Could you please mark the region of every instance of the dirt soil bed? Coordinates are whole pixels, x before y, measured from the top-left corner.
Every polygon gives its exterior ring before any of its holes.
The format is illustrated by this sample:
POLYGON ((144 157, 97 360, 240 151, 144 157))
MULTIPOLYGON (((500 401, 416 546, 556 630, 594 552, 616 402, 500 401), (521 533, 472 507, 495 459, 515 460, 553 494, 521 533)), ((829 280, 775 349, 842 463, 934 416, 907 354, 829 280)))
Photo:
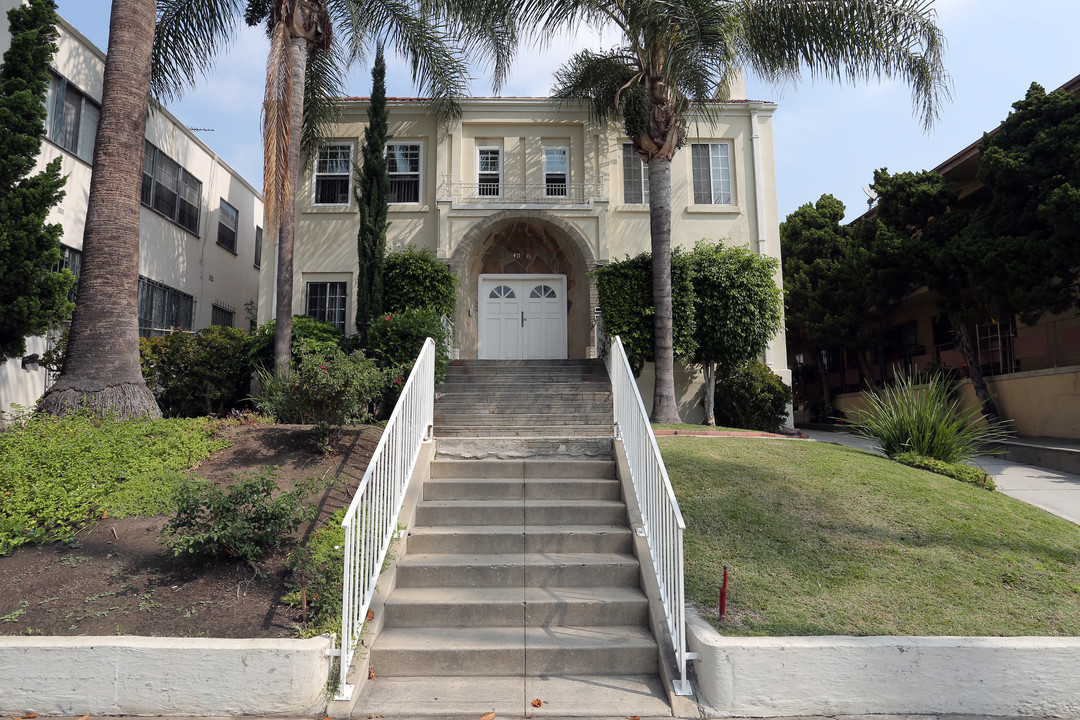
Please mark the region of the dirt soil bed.
POLYGON ((264 466, 279 466, 278 482, 285 491, 304 478, 337 476, 337 484, 312 499, 320 508, 315 522, 301 526, 275 554, 259 561, 256 568, 242 561, 205 561, 176 556, 158 541, 166 517, 105 519, 76 534, 74 544, 23 545, 8 557, 0 557, 0 635, 122 635, 239 638, 294 637, 302 622, 300 611, 280 603, 289 579, 288 558, 298 544, 337 509, 349 503, 381 434, 381 428, 369 426, 346 428, 330 454, 318 452, 307 427, 258 423, 245 425, 227 424, 222 428, 232 445, 201 462, 195 472, 210 481, 231 485, 236 474, 257 470, 264 466))

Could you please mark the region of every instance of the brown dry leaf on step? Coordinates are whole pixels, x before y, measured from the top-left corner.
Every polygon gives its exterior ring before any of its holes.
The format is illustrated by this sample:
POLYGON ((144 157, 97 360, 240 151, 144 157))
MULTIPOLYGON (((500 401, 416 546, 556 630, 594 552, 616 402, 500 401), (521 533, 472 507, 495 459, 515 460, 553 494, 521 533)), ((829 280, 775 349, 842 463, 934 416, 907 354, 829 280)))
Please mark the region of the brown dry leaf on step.
POLYGON ((625 716, 627 720, 641 720, 641 716, 625 716))
POLYGON ((89 715, 87 714, 88 715, 84 715, 76 719, 77 720, 87 720, 89 719, 89 715))
POLYGON ((39 716, 35 713, 28 713, 21 716, 21 720, 30 720, 39 716))
POLYGON ((375 672, 373 667, 369 667, 368 678, 369 679, 373 679, 375 676, 375 672))
POLYGON ((487 712, 480 717, 479 720, 495 720, 496 716, 496 712, 487 712))
POLYGON ((538 708, 542 707, 543 703, 539 698, 532 700, 532 706, 538 708))
POLYGON ((367 612, 365 620, 367 622, 371 621, 375 616, 373 610, 369 609, 367 612))

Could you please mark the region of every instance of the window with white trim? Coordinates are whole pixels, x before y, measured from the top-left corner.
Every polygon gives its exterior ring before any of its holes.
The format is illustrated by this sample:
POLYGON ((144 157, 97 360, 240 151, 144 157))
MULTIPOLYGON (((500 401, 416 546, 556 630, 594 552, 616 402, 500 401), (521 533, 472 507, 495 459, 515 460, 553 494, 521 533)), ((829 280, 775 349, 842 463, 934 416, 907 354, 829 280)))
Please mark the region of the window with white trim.
POLYGON ((640 156, 634 151, 632 143, 623 143, 622 148, 623 178, 623 203, 628 204, 649 204, 649 189, 648 170, 640 156))
POLYGON ((202 183, 179 164, 146 140, 144 144, 143 173, 140 198, 141 202, 192 233, 198 235, 201 206, 201 195, 202 183))
POLYGON ((420 143, 402 143, 388 143, 386 147, 387 171, 389 178, 389 186, 388 203, 419 203, 421 198, 421 162, 422 152, 420 143))
POLYGON ((478 147, 478 195, 482 197, 501 197, 502 164, 501 159, 501 147, 478 147))
POLYGON ((239 214, 238 210, 222 199, 219 208, 219 222, 218 229, 217 244, 221 246, 230 252, 236 255, 238 223, 239 214))
POLYGON ((64 77, 50 71, 50 80, 46 103, 47 112, 46 137, 88 163, 92 162, 93 150, 101 107, 73 85, 64 77))
POLYGON ((691 151, 694 204, 732 205, 730 169, 730 147, 728 143, 691 143, 691 151))
POLYGON ((313 205, 347 205, 349 200, 351 177, 351 162, 352 145, 348 143, 327 143, 319 147, 314 170, 313 195, 313 205))
POLYGON ((569 174, 568 147, 542 147, 544 186, 544 197, 566 197, 568 193, 569 174))
POLYGON ((307 282, 306 315, 334 325, 343 333, 345 332, 346 302, 347 282, 307 282))

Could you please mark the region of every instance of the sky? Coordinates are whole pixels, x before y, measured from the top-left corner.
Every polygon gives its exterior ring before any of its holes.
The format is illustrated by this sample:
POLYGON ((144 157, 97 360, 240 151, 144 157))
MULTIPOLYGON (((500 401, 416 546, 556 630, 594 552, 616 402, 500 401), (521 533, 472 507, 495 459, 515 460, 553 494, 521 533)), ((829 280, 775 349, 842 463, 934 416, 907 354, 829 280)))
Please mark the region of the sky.
MULTIPOLYGON (((1033 81, 1051 91, 1080 73, 1080 43, 1075 32, 1080 23, 1080 1, 1071 0, 936 0, 937 21, 947 41, 945 66, 951 80, 951 96, 931 130, 925 133, 920 119, 913 115, 910 91, 901 82, 885 81, 855 86, 805 80, 794 87, 776 88, 748 76, 747 97, 779 103, 774 119, 775 166, 780 218, 829 192, 845 203, 851 221, 868 207, 862 187, 870 184, 876 168, 886 167, 892 172, 933 168, 976 140, 1006 117, 1013 102, 1022 98, 1033 81)), ((260 113, 268 43, 262 30, 243 27, 227 53, 220 56, 215 73, 168 109, 190 128, 203 128, 199 136, 254 186, 261 187, 262 163, 260 113)), ((543 48, 523 47, 502 94, 506 96, 547 96, 552 72, 577 50, 610 47, 617 38, 610 33, 585 28, 575 35, 551 38, 543 48)), ((107 47, 110 0, 57 0, 60 14, 103 50, 107 47)), ((391 96, 416 96, 418 92, 404 63, 388 56, 387 93, 391 96)), ((370 93, 370 67, 362 64, 349 73, 347 92, 363 97, 370 93)), ((489 77, 483 67, 473 68, 472 95, 492 96, 489 77)))

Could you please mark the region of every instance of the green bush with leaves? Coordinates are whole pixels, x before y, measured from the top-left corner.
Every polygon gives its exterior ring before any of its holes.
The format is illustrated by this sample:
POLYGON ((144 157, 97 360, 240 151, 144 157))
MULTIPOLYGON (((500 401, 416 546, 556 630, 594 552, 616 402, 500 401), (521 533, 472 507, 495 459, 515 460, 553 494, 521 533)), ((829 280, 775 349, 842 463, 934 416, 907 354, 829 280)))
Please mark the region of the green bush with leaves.
MULTIPOLYGON (((70 540, 75 532, 90 525, 107 509, 113 508, 113 497, 124 494, 129 483, 138 486, 164 474, 179 474, 228 443, 219 435, 219 423, 201 419, 103 421, 81 413, 61 419, 45 415, 32 415, 18 419, 0 432, 0 556, 25 543, 70 540)), ((129 506, 130 514, 139 514, 139 509, 129 506)))
POLYGON ((434 340, 436 347, 435 380, 437 385, 444 380, 449 362, 449 338, 439 313, 432 308, 412 308, 396 313, 389 313, 374 319, 369 328, 369 354, 383 367, 396 372, 390 382, 407 377, 428 336, 434 340))
POLYGON ((234 557, 252 562, 279 548, 284 538, 295 531, 301 524, 314 518, 318 508, 303 503, 318 487, 312 479, 299 484, 292 492, 281 492, 275 478, 278 469, 269 467, 241 477, 237 484, 224 488, 216 484, 182 486, 177 493, 175 513, 162 530, 162 540, 177 556, 185 553, 221 557, 234 557))
POLYGON ((739 364, 726 376, 717 379, 714 398, 715 402, 716 424, 723 426, 744 428, 766 432, 777 432, 786 421, 788 404, 792 401, 792 391, 777 374, 757 360, 750 360, 739 364))
POLYGON ((880 394, 865 391, 859 395, 865 408, 852 410, 852 430, 857 434, 877 440, 889 458, 908 452, 949 463, 957 463, 994 452, 993 443, 1010 437, 1012 433, 1006 421, 988 423, 982 420, 982 403, 967 409, 947 376, 939 372, 932 373, 925 385, 919 386, 904 372, 898 370, 894 383, 881 390, 880 394))
POLYGON ((139 339, 143 375, 165 417, 195 417, 205 415, 221 415, 241 406, 250 394, 251 366, 248 359, 249 335, 237 327, 209 326, 192 335, 180 330, 165 336, 139 339))
MULTIPOLYGON (((620 336, 629 361, 634 372, 638 374, 645 363, 654 359, 654 319, 651 253, 645 252, 598 268, 591 273, 596 283, 605 331, 611 337, 620 336)), ((672 277, 673 337, 675 356, 684 359, 692 356, 696 348, 695 330, 693 274, 690 256, 675 248, 671 258, 672 277)))
POLYGON ((298 582, 293 582, 293 589, 283 597, 284 603, 304 610, 305 636, 341 632, 342 580, 344 569, 345 530, 341 526, 346 511, 343 507, 333 514, 326 524, 313 534, 310 540, 296 550, 289 563, 298 582))
POLYGON ((328 445, 344 423, 360 420, 368 414, 370 403, 383 391, 388 373, 378 367, 373 359, 368 358, 360 351, 345 353, 338 346, 302 341, 298 345, 296 364, 284 380, 267 370, 259 370, 260 394, 253 399, 259 411, 272 416, 279 423, 313 424, 320 444, 328 445))
POLYGON ((406 249, 386 254, 383 271, 383 307, 386 312, 392 314, 401 313, 408 309, 423 308, 429 309, 441 316, 453 317, 456 303, 457 280, 444 262, 439 260, 428 250, 407 247, 406 249))
POLYGON ((962 463, 950 463, 909 452, 897 454, 893 459, 898 462, 913 467, 926 470, 990 490, 996 489, 996 483, 990 475, 980 468, 962 463))
MULTIPOLYGON (((343 339, 342 333, 336 326, 305 315, 294 315, 292 319, 292 353, 294 362, 302 344, 306 341, 308 347, 339 346, 343 339)), ((273 369, 274 337, 276 321, 271 320, 259 326, 252 334, 248 352, 250 364, 256 368, 273 369)))

